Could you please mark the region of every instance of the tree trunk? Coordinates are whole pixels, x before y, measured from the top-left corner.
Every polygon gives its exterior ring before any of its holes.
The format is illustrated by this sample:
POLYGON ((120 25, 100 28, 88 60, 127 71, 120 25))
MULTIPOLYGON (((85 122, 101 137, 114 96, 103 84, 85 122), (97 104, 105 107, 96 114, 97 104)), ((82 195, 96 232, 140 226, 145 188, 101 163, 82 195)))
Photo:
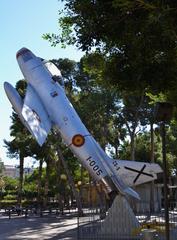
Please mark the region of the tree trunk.
POLYGON ((114 145, 115 151, 115 155, 116 159, 119 159, 119 145, 117 144, 114 145))
POLYGON ((19 165, 20 169, 19 183, 18 194, 18 203, 21 207, 22 203, 22 197, 23 183, 23 179, 24 165, 24 157, 22 153, 20 151, 19 157, 20 163, 20 167, 19 165))
POLYGON ((84 169, 82 165, 81 166, 81 170, 80 168, 81 174, 81 179, 80 192, 80 198, 82 204, 83 202, 83 186, 84 186, 83 182, 84 178, 83 177, 84 169))
MULTIPOLYGON (((150 159, 151 163, 154 163, 154 133, 153 124, 151 121, 150 126, 150 132, 151 136, 150 143, 150 152, 151 154, 150 159)), ((155 209, 154 208, 154 202, 155 204, 154 199, 155 201, 154 196, 154 192, 155 188, 154 181, 151 182, 150 191, 150 212, 153 213, 155 209)))
POLYGON ((151 147, 150 152, 151 152, 151 156, 150 160, 151 158, 151 163, 154 163, 154 134, 153 123, 150 123, 150 127, 151 141, 151 145, 150 143, 151 147))
POLYGON ((133 131, 130 136, 131 136, 130 150, 130 152, 131 160, 134 161, 135 159, 135 134, 133 131))
POLYGON ((135 143, 136 129, 138 125, 139 115, 139 109, 140 109, 142 105, 144 100, 144 96, 145 90, 143 90, 143 93, 142 91, 140 102, 138 107, 134 115, 135 115, 134 118, 134 123, 133 121, 131 128, 125 116, 124 120, 125 124, 128 130, 130 137, 130 142, 131 140, 130 147, 131 147, 130 154, 131 160, 135 160, 135 143))
POLYGON ((92 194, 92 183, 90 173, 89 176, 89 207, 92 208, 93 207, 92 194))
POLYGON ((100 206, 100 208, 101 216, 104 212, 105 214, 106 207, 105 196, 101 183, 99 187, 98 186, 96 182, 95 181, 93 182, 96 189, 96 191, 98 195, 100 206))
POLYGON ((49 182, 50 170, 50 161, 47 157, 46 162, 46 176, 45 180, 44 193, 44 199, 43 203, 44 209, 47 205, 48 199, 49 186, 49 182))
POLYGON ((42 186, 41 182, 42 176, 42 170, 43 160, 40 159, 39 163, 38 176, 38 191, 37 200, 40 207, 42 202, 41 196, 41 192, 42 188, 41 190, 42 186))
POLYGON ((64 159, 63 155, 59 147, 57 149, 58 158, 59 157, 62 163, 66 173, 69 184, 73 192, 73 194, 75 197, 78 209, 79 215, 83 215, 81 200, 78 192, 75 187, 74 181, 72 176, 69 171, 69 169, 67 163, 64 159))
POLYGON ((55 162, 56 169, 57 173, 57 187, 58 191, 57 196, 59 206, 61 214, 63 215, 64 206, 63 201, 63 197, 59 192, 61 179, 60 175, 61 177, 61 161, 59 157, 58 156, 58 161, 55 162))

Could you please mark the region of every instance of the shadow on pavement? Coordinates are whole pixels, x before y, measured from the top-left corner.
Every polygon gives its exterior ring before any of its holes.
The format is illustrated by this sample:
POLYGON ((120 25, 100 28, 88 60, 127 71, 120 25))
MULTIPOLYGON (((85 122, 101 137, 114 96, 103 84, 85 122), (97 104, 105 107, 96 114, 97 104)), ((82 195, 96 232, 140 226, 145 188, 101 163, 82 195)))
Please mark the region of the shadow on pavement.
POLYGON ((53 240, 76 240, 77 238, 77 217, 65 217, 61 216, 63 217, 41 217, 43 218, 37 217, 27 217, 29 218, 19 217, 9 219, 6 217, 0 217, 0 239, 3 240, 24 240, 39 239, 46 240, 44 239, 53 240))

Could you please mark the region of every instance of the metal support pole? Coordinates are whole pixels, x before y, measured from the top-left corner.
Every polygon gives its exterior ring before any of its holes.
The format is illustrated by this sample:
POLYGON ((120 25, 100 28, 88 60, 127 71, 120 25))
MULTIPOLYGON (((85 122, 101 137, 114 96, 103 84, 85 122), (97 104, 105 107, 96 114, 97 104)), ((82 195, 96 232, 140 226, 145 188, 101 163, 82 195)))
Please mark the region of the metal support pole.
POLYGON ((165 230, 166 240, 170 240, 169 227, 169 209, 168 192, 169 194, 168 187, 168 171, 166 159, 166 135, 165 124, 163 121, 161 124, 161 128, 162 144, 162 148, 163 164, 164 171, 163 172, 164 189, 164 200, 165 216, 165 230))

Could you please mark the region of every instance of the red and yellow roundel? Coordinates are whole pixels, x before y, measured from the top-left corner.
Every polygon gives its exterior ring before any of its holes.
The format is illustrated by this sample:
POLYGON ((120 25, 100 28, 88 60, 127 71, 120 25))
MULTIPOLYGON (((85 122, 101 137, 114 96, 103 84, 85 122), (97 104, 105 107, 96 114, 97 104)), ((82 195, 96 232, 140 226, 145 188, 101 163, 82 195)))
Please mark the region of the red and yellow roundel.
POLYGON ((78 135, 74 135, 72 139, 72 144, 77 147, 81 147, 85 142, 85 140, 84 136, 80 135, 82 134, 76 134, 78 135))

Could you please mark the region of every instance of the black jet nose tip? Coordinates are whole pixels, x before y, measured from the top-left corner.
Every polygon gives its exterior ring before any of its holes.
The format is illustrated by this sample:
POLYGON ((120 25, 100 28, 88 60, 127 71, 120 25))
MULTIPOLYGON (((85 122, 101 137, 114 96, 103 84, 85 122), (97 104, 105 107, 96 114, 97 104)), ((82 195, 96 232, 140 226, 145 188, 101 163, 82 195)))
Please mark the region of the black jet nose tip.
POLYGON ((17 58, 22 55, 28 52, 30 52, 30 50, 26 48, 22 48, 17 52, 16 57, 17 58))

